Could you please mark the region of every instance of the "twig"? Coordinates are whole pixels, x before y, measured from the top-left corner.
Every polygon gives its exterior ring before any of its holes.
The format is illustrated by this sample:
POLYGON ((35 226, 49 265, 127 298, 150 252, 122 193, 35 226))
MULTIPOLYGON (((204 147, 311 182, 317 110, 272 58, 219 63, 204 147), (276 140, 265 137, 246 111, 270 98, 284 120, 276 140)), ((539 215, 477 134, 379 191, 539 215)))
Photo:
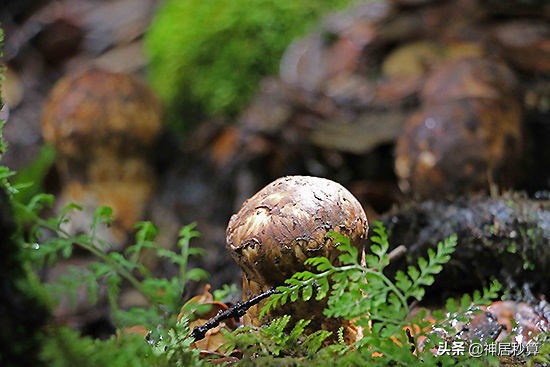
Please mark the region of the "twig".
POLYGON ((389 260, 390 262, 395 261, 403 256, 407 252, 407 248, 403 245, 400 245, 394 249, 388 254, 389 260))
MULTIPOLYGON (((233 318, 237 319, 245 315, 249 308, 259 303, 259 302, 273 294, 281 293, 274 288, 272 288, 267 291, 248 300, 249 301, 239 302, 226 310, 220 311, 211 319, 201 326, 198 326, 194 328, 191 334, 195 341, 202 340, 208 331, 216 327, 224 320, 233 318)), ((407 251, 406 246, 397 246, 389 255, 391 261, 403 256, 407 251)))
POLYGON ((407 328, 405 329, 408 341, 411 345, 410 350, 411 353, 414 353, 416 349, 416 343, 414 338, 409 328, 407 328))
POLYGON ((191 334, 195 341, 203 340, 208 330, 212 329, 219 325, 221 321, 233 318, 237 319, 245 315, 249 308, 257 304, 264 299, 272 295, 272 294, 281 293, 273 287, 267 291, 256 296, 246 301, 238 303, 224 311, 220 311, 211 319, 201 326, 198 326, 194 328, 191 334))

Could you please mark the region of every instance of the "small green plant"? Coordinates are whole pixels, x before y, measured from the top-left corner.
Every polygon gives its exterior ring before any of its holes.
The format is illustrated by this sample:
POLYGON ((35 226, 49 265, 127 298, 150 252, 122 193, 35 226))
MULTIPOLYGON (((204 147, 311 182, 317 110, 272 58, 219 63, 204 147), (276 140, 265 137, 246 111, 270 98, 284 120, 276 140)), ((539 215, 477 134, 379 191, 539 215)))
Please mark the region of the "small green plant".
POLYGON ((536 354, 531 358, 527 360, 527 367, 550 366, 550 341, 549 343, 550 333, 548 332, 536 336, 534 340, 538 343, 541 343, 542 347, 540 349, 537 354, 536 354))
POLYGON ((433 284, 435 275, 442 271, 442 265, 448 262, 456 244, 456 235, 438 244, 436 251, 429 249, 428 260, 420 258, 417 267, 409 266, 407 273, 398 270, 394 282, 382 272, 389 263, 388 251, 389 247, 387 234, 381 224, 377 223, 374 229, 376 235, 372 237, 371 254, 366 254, 366 266, 360 264, 358 250, 351 245, 349 239, 337 233, 332 233, 331 237, 339 243, 338 247, 343 253, 338 257, 343 266, 334 266, 327 258, 319 257, 306 260, 306 265, 314 266, 320 273, 305 271, 296 274, 286 282, 290 285, 277 288, 281 293, 273 295, 265 305, 264 312, 280 303, 284 304, 288 300, 294 301, 300 297, 304 300, 309 300, 315 291, 317 301, 328 296, 328 307, 324 314, 333 317, 345 317, 351 319, 362 315, 368 310, 373 321, 398 320, 399 325, 407 316, 409 299, 421 300, 425 292, 424 287, 433 284))
POLYGON ((43 191, 42 183, 48 172, 54 163, 55 155, 55 151, 53 147, 47 145, 43 145, 38 152, 35 158, 27 165, 19 169, 17 173, 13 178, 13 185, 18 188, 15 199, 20 202, 29 202, 33 196, 38 194, 43 191))
POLYGON ((177 127, 181 130, 185 129, 184 125, 206 116, 235 116, 257 89, 261 78, 277 72, 281 56, 292 39, 300 35, 325 12, 348 5, 350 0, 188 0, 168 0, 160 8, 146 36, 145 43, 150 62, 149 69, 152 86, 168 106, 169 111, 177 116, 177 127))
POLYGON ((26 266, 31 276, 34 292, 40 294, 50 308, 54 308, 59 300, 66 296, 74 304, 81 289, 86 288, 88 301, 93 304, 97 302, 100 285, 105 285, 113 321, 119 331, 127 327, 141 325, 151 332, 146 343, 144 336, 122 334, 103 341, 78 336, 76 332, 65 328, 51 328, 46 334, 42 355, 49 366, 68 366, 77 363, 82 366, 106 365, 111 366, 176 366, 201 365, 199 351, 190 347, 192 342, 186 317, 176 321, 183 302, 182 296, 187 281, 204 279, 208 275, 201 269, 188 269, 188 257, 202 254, 203 250, 190 246, 190 241, 199 235, 193 224, 184 227, 179 231, 178 251, 163 248, 153 240, 159 232, 151 222, 136 223, 135 243, 121 252, 101 250, 110 247, 95 235, 98 228, 111 222, 112 210, 106 206, 98 208, 88 233, 77 235, 68 234, 63 228, 71 210, 81 210, 78 205, 72 204, 63 209, 58 215, 48 219, 40 217, 43 207, 52 206, 54 198, 50 195, 41 194, 36 196, 26 205, 14 201, 14 205, 24 222, 21 227, 27 229, 17 237, 26 251, 26 266), (38 270, 45 266, 51 266, 61 258, 70 258, 77 247, 95 256, 97 260, 86 267, 68 267, 67 272, 54 283, 43 284, 32 269, 38 270), (179 273, 170 278, 157 278, 139 259, 145 251, 161 259, 166 259, 178 266, 179 273), (118 301, 123 286, 129 286, 139 291, 148 302, 148 307, 120 308, 118 301))
POLYGON ((259 329, 251 327, 247 327, 241 328, 232 334, 227 335, 229 340, 227 346, 227 350, 236 349, 242 352, 243 356, 241 364, 245 365, 253 360, 256 365, 267 365, 280 363, 280 360, 273 362, 273 357, 284 358, 289 363, 292 361, 296 363, 301 359, 312 359, 321 348, 325 340, 330 336, 331 332, 323 330, 319 330, 310 334, 304 334, 305 329, 311 321, 305 320, 300 320, 288 331, 292 317, 288 315, 281 318, 275 319, 268 325, 259 329))
POLYGON ((120 367, 132 366, 141 367, 167 367, 202 366, 206 364, 199 358, 199 351, 190 347, 193 340, 188 337, 188 326, 186 320, 182 321, 174 325, 154 343, 145 342, 143 336, 135 334, 123 334, 116 337, 112 337, 107 340, 101 340, 80 336, 78 332, 66 327, 57 329, 44 340, 44 346, 41 354, 44 360, 48 362, 48 366, 59 367, 71 367, 76 364, 80 367, 93 367, 97 366, 120 367))
POLYGON ((65 208, 58 216, 48 219, 41 218, 39 214, 43 207, 53 205, 53 196, 43 194, 35 196, 28 205, 16 204, 22 218, 26 218, 31 224, 27 241, 24 245, 27 249, 31 260, 38 268, 55 263, 58 258, 69 258, 77 246, 99 259, 84 268, 69 267, 67 274, 61 277, 57 283, 46 285, 46 289, 50 292, 52 301, 67 295, 75 304, 78 291, 84 284, 88 292, 88 298, 92 303, 96 303, 99 288, 98 280, 107 285, 107 293, 115 322, 119 328, 139 324, 152 328, 162 323, 162 319, 177 315, 181 306, 185 284, 190 280, 202 280, 208 275, 201 269, 187 269, 188 257, 204 253, 202 249, 190 247, 190 240, 199 235, 193 224, 184 227, 179 231, 180 238, 178 242, 179 252, 164 248, 153 241, 159 232, 151 222, 140 222, 136 224, 136 242, 121 253, 116 251, 106 252, 100 249, 110 248, 96 234, 97 227, 110 223, 112 219, 112 210, 107 207, 97 208, 89 233, 75 236, 66 232, 63 228, 70 210, 81 210, 78 205, 72 204, 65 208), (144 251, 148 251, 161 259, 167 259, 179 267, 179 275, 169 279, 155 278, 149 269, 140 262, 140 257, 144 251), (125 281, 142 294, 152 307, 148 310, 139 309, 121 310, 117 303, 121 287, 125 281))
MULTIPOLYGON (((458 305, 454 300, 447 301, 447 311, 439 313, 435 324, 426 320, 426 311, 413 313, 411 307, 412 301, 420 301, 425 293, 425 287, 433 284, 434 278, 448 261, 456 246, 456 236, 452 236, 438 245, 435 250, 429 250, 427 259, 419 258, 417 266, 410 266, 406 271, 398 271, 393 280, 383 273, 390 261, 388 253, 388 237, 382 225, 378 222, 374 228, 373 244, 365 258, 366 265, 360 264, 358 250, 351 245, 349 239, 334 232, 330 236, 336 241, 341 252, 338 266, 332 264, 326 257, 308 259, 307 264, 313 266, 317 272, 304 271, 296 274, 286 281, 287 285, 276 288, 280 293, 272 295, 264 305, 263 313, 279 305, 298 300, 327 299, 326 316, 353 320, 355 324, 363 329, 364 337, 350 345, 343 344, 343 336, 339 335, 340 343, 317 350, 312 354, 302 356, 300 364, 309 365, 373 365, 388 366, 429 365, 452 366, 465 364, 465 357, 445 355, 437 356, 433 352, 443 337, 432 330, 445 330, 446 335, 454 336, 457 331, 452 329, 450 320, 468 321, 466 316, 482 305, 487 305, 499 295, 500 283, 494 282, 482 292, 474 292, 473 297, 465 294, 458 305)), ((256 357, 261 355, 266 333, 276 340, 271 343, 284 346, 291 334, 268 332, 269 328, 263 328, 255 337, 253 332, 241 337, 240 341, 254 350, 256 357)), ((496 357, 468 360, 468 365, 482 366, 496 362, 496 357)), ((286 318, 276 324, 280 326, 286 318)), ((293 357, 295 362, 296 355, 286 354, 293 357)), ((239 341, 240 332, 236 337, 239 341)))

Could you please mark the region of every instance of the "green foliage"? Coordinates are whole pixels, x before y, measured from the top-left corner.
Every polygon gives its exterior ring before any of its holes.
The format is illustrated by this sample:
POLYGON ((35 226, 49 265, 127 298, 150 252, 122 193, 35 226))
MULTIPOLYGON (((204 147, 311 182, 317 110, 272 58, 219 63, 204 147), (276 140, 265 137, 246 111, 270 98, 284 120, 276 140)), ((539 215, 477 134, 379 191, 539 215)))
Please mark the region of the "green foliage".
POLYGON ((328 307, 324 314, 331 317, 344 317, 351 319, 370 313, 376 316, 371 320, 380 320, 396 319, 400 324, 408 312, 408 303, 410 299, 421 300, 424 294, 424 287, 433 284, 434 276, 442 270, 442 265, 448 262, 456 244, 456 235, 438 244, 436 252, 430 249, 427 260, 422 258, 418 260, 418 267, 409 266, 407 273, 398 270, 394 282, 382 272, 389 263, 388 251, 389 245, 385 231, 380 223, 376 223, 373 231, 377 234, 372 237, 371 253, 366 255, 366 266, 360 265, 358 250, 350 244, 349 239, 337 233, 330 234, 334 241, 339 242, 338 248, 343 252, 338 256, 342 266, 334 266, 327 258, 317 257, 306 260, 306 265, 314 266, 319 273, 305 271, 296 274, 287 281, 288 286, 277 287, 280 293, 274 295, 266 302, 262 315, 278 304, 285 304, 288 300, 295 301, 300 297, 304 300, 309 300, 315 291, 317 301, 328 296, 328 307))
MULTIPOLYGON (((15 173, 5 166, 0 166, 0 186, 10 195, 12 195, 17 192, 17 190, 11 183, 9 179, 14 175, 15 175, 15 173)), ((0 120, 0 133, 2 130, 2 123, 0 120)), ((2 144, 1 141, 1 133, 0 136, 0 145, 2 144)))
POLYGON ((227 346, 229 350, 237 349, 243 353, 243 357, 241 365, 251 364, 264 366, 274 364, 279 365, 290 364, 290 365, 298 363, 301 359, 312 360, 331 333, 324 330, 319 330, 308 335, 303 332, 310 322, 309 320, 299 320, 288 332, 287 330, 292 317, 288 315, 281 318, 275 319, 268 325, 259 329, 251 327, 247 327, 239 329, 234 333, 228 335, 229 342, 227 346), (279 357, 275 361, 273 357, 279 357), (285 361, 281 363, 281 358, 285 361))
POLYGON ((201 366, 205 364, 199 358, 199 351, 195 349, 189 349, 192 341, 188 336, 188 326, 184 321, 167 330, 157 342, 149 343, 145 342, 142 336, 134 334, 123 334, 111 337, 107 340, 99 340, 81 336, 75 331, 68 328, 61 328, 50 331, 44 341, 44 346, 41 354, 43 359, 48 362, 48 366, 59 367, 72 367, 76 365, 80 367, 93 367, 97 366, 124 367, 128 366, 143 367, 201 366))
POLYGON ((15 176, 13 181, 15 186, 18 187, 16 195, 16 200, 20 202, 27 202, 35 195, 43 191, 42 183, 48 171, 53 166, 55 155, 55 148, 44 144, 40 149, 35 159, 28 165, 20 170, 15 176))
POLYGON ((199 235, 193 224, 183 227, 179 233, 178 252, 163 248, 154 241, 159 231, 151 222, 140 222, 136 224, 135 243, 121 252, 100 250, 110 247, 95 235, 99 226, 112 222, 112 209, 105 207, 98 208, 93 219, 89 233, 73 236, 62 229, 71 210, 82 210, 78 205, 71 204, 61 211, 57 217, 43 219, 39 215, 43 208, 54 205, 52 195, 39 194, 26 205, 15 203, 21 218, 26 218, 28 233, 22 245, 27 249, 28 260, 38 269, 46 265, 53 265, 59 258, 69 258, 77 246, 98 258, 85 268, 68 267, 67 272, 54 283, 42 285, 42 293, 47 299, 50 306, 54 307, 56 302, 66 296, 74 306, 78 295, 84 286, 91 304, 97 302, 100 288, 104 285, 115 323, 119 331, 128 326, 142 325, 151 331, 148 343, 140 336, 122 334, 105 341, 80 338, 73 330, 54 328, 47 332, 42 356, 48 365, 59 366, 79 365, 88 366, 104 365, 113 366, 177 366, 200 365, 199 352, 189 347, 192 342, 187 320, 175 321, 183 302, 182 297, 186 283, 190 280, 202 280, 208 275, 201 269, 188 269, 188 257, 203 254, 202 250, 190 246, 190 241, 199 235), (139 261, 144 252, 162 259, 167 259, 179 266, 180 272, 172 278, 157 278, 139 261), (122 310, 117 304, 123 284, 128 284, 140 292, 149 303, 149 307, 136 307, 122 310))
POLYGON ((536 354, 531 358, 527 360, 527 366, 529 367, 550 366, 550 332, 546 332, 546 333, 538 335, 534 339, 536 343, 541 343, 542 347, 540 349, 537 354, 536 354))
POLYGON ((234 284, 224 284, 221 289, 217 289, 212 292, 214 300, 222 302, 227 302, 240 299, 240 289, 234 284))
MULTIPOLYGON (((425 287, 433 284, 435 275, 441 272, 443 265, 448 262, 456 246, 456 235, 438 244, 436 250, 429 250, 427 259, 419 258, 417 266, 410 266, 406 272, 398 271, 393 280, 384 274, 384 270, 389 263, 388 248, 388 237, 381 223, 376 223, 370 251, 366 256, 366 266, 360 263, 358 250, 350 244, 350 239, 336 233, 330 234, 341 252, 339 259, 340 265, 336 266, 324 257, 308 259, 306 263, 315 268, 316 272, 305 271, 296 274, 286 281, 286 285, 277 288, 280 293, 272 295, 265 303, 262 314, 279 305, 301 299, 306 301, 314 297, 319 300, 327 298, 327 307, 323 313, 328 317, 337 317, 354 321, 354 324, 363 328, 364 336, 352 345, 333 345, 316 353, 316 358, 303 365, 379 365, 383 366, 432 365, 448 366, 463 365, 467 356, 434 355, 430 349, 436 349, 443 336, 454 336, 457 332, 451 326, 458 321, 467 321, 469 315, 481 305, 487 305, 499 295, 500 283, 494 282, 482 292, 475 292, 472 296, 464 295, 458 304, 453 300, 447 301, 447 310, 438 314, 438 320, 434 326, 425 319, 426 312, 411 313, 411 303, 422 299, 425 293, 425 287), (434 330, 444 330, 443 335, 434 332, 434 330), (417 342, 424 339, 422 348, 417 342), (412 331, 412 335, 407 335, 406 330, 412 331)), ((469 366, 483 366, 497 361, 493 357, 466 360, 469 366)))
POLYGON ((27 205, 17 204, 18 208, 31 223, 27 245, 32 260, 39 268, 45 264, 51 265, 59 258, 67 258, 71 256, 75 246, 85 250, 96 257, 98 261, 91 263, 86 269, 69 267, 67 273, 59 278, 58 283, 45 285, 51 295, 51 299, 57 300, 66 295, 75 304, 77 294, 83 285, 87 288, 89 300, 93 303, 97 300, 99 288, 98 280, 106 285, 108 298, 118 327, 140 324, 153 328, 161 322, 166 315, 177 315, 182 303, 181 297, 186 283, 190 280, 202 280, 208 275, 201 269, 186 269, 189 256, 202 254, 202 249, 190 247, 190 240, 199 235, 195 228, 195 224, 188 225, 180 231, 178 244, 179 252, 166 249, 155 243, 154 239, 159 232, 151 222, 141 222, 136 224, 136 242, 121 252, 111 251, 106 253, 100 249, 110 248, 104 241, 96 237, 96 230, 100 225, 110 223, 112 219, 112 210, 107 207, 97 208, 89 233, 76 236, 67 233, 63 228, 70 210, 80 210, 81 208, 73 204, 62 210, 59 216, 44 220, 38 215, 42 208, 53 204, 53 198, 48 195, 38 195, 27 205), (140 262, 140 256, 147 250, 150 256, 156 256, 161 259, 167 259, 178 265, 180 270, 178 276, 168 279, 154 277, 148 268, 140 262), (123 282, 128 282, 148 300, 151 305, 149 310, 137 309, 123 310, 116 306, 123 282))
POLYGON ((146 36, 146 50, 150 59, 149 72, 153 87, 173 112, 175 108, 180 129, 184 127, 180 124, 198 117, 219 115, 233 116, 246 104, 257 89, 258 83, 262 77, 276 73, 281 56, 292 39, 302 34, 312 23, 329 10, 343 7, 351 0, 185 0, 167 0, 160 8, 146 36))
MULTIPOLYGON (((19 242, 15 240, 16 231, 11 204, 11 198, 16 191, 15 187, 9 182, 14 173, 6 167, 0 165, 0 270, 0 287, 2 298, 0 306, 0 365, 7 367, 14 366, 42 366, 35 352, 40 346, 38 336, 39 330, 44 326, 49 314, 47 309, 36 294, 32 292, 31 279, 27 274, 19 242)), ((0 160, 7 146, 3 136, 4 121, 0 121, 0 160)), ((0 64, 0 85, 2 81, 4 69, 0 64)), ((0 56, 3 37, 2 31, 0 28, 0 56)))
MULTIPOLYGON (((112 248, 95 234, 100 227, 112 222, 112 209, 103 206, 97 209, 88 233, 73 236, 64 230, 70 210, 83 210, 78 204, 70 204, 53 217, 44 219, 41 215, 45 208, 54 206, 54 196, 45 194, 36 194, 23 204, 28 196, 19 194, 24 187, 21 183, 12 184, 16 173, 0 165, 0 186, 8 191, 19 225, 14 238, 24 257, 17 262, 26 272, 26 278, 15 279, 23 292, 39 296, 35 303, 35 308, 28 307, 28 312, 37 312, 29 320, 41 317, 41 325, 47 318, 38 306, 42 302, 52 308, 63 297, 68 297, 74 305, 80 290, 84 287, 87 291, 88 301, 97 303, 100 287, 105 286, 114 321, 121 331, 126 326, 142 325, 151 331, 147 341, 140 335, 123 333, 103 341, 81 336, 70 328, 50 326, 45 328, 41 337, 41 352, 37 345, 33 353, 40 354, 42 361, 50 366, 200 366, 199 351, 190 347, 192 341, 187 319, 176 320, 181 305, 184 288, 188 281, 204 279, 207 275, 202 269, 188 269, 188 257, 199 255, 204 251, 190 246, 190 241, 199 235, 194 224, 186 226, 179 232, 178 252, 163 248, 154 241, 158 232, 153 224, 146 222, 136 224, 135 243, 121 252, 106 252, 101 249, 112 248), (97 260, 85 268, 70 268, 56 283, 42 284, 38 275, 43 266, 53 266, 58 259, 71 257, 76 247, 95 256, 97 260), (156 278, 140 261, 144 252, 162 259, 167 259, 179 266, 180 272, 172 278, 156 278), (149 302, 149 307, 122 309, 117 305, 121 287, 128 285, 135 287, 149 302)), ((8 348, 20 348, 19 333, 13 330, 13 340, 2 340, 3 343, 15 343, 8 348)), ((34 346, 34 335, 25 335, 29 347, 34 346)), ((3 125, 0 125, 0 149, 6 147, 2 138, 3 125)), ((18 298, 14 302, 21 306, 27 306, 17 294, 18 298)), ((0 356, 2 363, 12 363, 0 356)), ((21 323, 18 327, 23 331, 26 326, 21 323)))

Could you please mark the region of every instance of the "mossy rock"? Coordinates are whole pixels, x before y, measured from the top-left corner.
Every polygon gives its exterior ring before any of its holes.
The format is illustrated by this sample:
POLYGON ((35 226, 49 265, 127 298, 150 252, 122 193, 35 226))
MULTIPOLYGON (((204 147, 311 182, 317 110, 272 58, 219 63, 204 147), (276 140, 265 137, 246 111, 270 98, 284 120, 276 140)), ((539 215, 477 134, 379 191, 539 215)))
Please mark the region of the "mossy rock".
POLYGON ((160 8, 146 36, 145 44, 150 63, 150 80, 153 87, 167 106, 169 115, 177 116, 177 129, 184 129, 190 122, 211 116, 233 117, 241 110, 255 92, 262 77, 277 73, 280 59, 288 44, 295 38, 301 35, 325 13, 349 4, 351 0, 191 0, 168 0, 160 8))

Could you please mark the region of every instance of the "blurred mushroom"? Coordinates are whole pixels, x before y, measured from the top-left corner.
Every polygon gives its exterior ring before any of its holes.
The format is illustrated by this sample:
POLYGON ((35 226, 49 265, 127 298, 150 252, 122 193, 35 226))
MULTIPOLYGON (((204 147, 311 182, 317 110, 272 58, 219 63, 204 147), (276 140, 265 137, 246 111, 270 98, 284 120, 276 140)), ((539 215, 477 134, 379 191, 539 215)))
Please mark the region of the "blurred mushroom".
POLYGON ((488 189, 490 184, 499 184, 507 187, 512 183, 516 169, 515 165, 521 152, 521 131, 520 126, 521 118, 517 104, 508 106, 489 101, 466 99, 454 101, 416 113, 407 121, 404 131, 397 141, 395 168, 400 180, 400 187, 405 191, 411 191, 416 195, 423 198, 440 198, 488 189))
MULTIPOLYGON (((331 262, 336 263, 339 252, 334 242, 326 235, 330 231, 336 231, 351 238, 351 243, 362 252, 368 229, 367 218, 361 205, 351 193, 339 184, 327 179, 307 176, 288 176, 276 180, 265 187, 244 203, 239 212, 231 217, 227 230, 227 247, 231 255, 243 270, 243 299, 248 299, 273 287, 281 285, 295 273, 309 268, 303 263, 308 258, 325 255, 331 262)), ((312 301, 291 303, 271 311, 267 316, 268 320, 288 313, 296 319, 312 319, 311 328, 316 329, 322 328, 336 332, 342 325, 346 330, 346 337, 353 339, 356 332, 350 323, 342 320, 326 318, 323 314, 325 302, 312 301)), ((249 309, 245 324, 260 325, 259 313, 263 303, 249 309)))
POLYGON ((495 183, 500 187, 509 187, 514 183, 522 150, 522 117, 519 98, 515 94, 515 78, 505 65, 478 58, 470 58, 451 62, 434 73, 426 83, 423 91, 424 101, 424 108, 409 118, 397 142, 396 149, 395 168, 402 190, 423 198, 438 198, 491 189, 495 183))
POLYGON ((65 77, 55 85, 43 110, 42 130, 45 141, 56 148, 58 154, 56 164, 63 184, 58 206, 62 207, 71 201, 83 205, 83 211, 74 215, 71 222, 67 224, 67 229, 74 233, 88 229, 95 209, 101 205, 108 205, 114 209, 114 222, 112 227, 99 235, 118 247, 124 244, 127 232, 140 217, 155 185, 155 173, 149 161, 152 148, 161 129, 161 109, 157 99, 145 84, 128 75, 92 70, 73 76, 65 77))

